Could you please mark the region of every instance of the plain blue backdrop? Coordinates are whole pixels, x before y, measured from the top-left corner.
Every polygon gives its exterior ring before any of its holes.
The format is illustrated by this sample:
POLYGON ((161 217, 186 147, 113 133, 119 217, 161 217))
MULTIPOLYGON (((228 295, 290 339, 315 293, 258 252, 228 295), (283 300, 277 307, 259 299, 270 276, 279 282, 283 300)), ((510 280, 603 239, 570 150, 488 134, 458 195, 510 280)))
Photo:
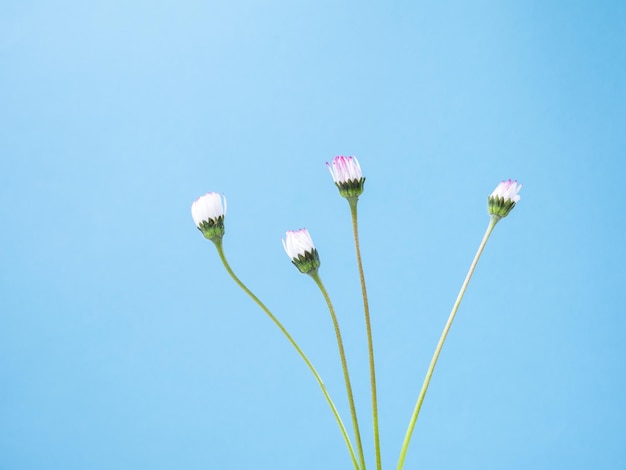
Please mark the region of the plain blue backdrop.
POLYGON ((359 204, 362 253, 369 290, 377 364, 384 469, 394 469, 405 429, 435 344, 488 221, 486 198, 501 179, 515 178, 524 184, 519 205, 498 225, 481 260, 441 356, 412 441, 405 468, 487 470, 626 469, 624 174, 626 151, 626 4, 622 1, 295 1, 2 1, 0 11, 0 469, 126 470, 143 469, 347 469, 352 467, 336 424, 312 376, 278 330, 227 276, 211 243, 203 239, 191 220, 190 203, 207 191, 224 192, 229 200, 224 247, 234 270, 285 324, 319 369, 346 422, 350 421, 330 318, 315 284, 291 265, 279 242, 285 231, 307 226, 321 255, 321 275, 337 308, 344 335, 369 466, 374 469, 365 332, 348 208, 323 164, 339 154, 358 156, 368 182, 359 204))

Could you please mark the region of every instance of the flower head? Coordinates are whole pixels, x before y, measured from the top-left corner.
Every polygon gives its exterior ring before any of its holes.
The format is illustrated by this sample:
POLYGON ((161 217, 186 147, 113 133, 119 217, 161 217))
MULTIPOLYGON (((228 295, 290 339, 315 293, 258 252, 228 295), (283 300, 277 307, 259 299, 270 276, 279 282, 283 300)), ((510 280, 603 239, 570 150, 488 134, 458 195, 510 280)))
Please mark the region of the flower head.
POLYGON ((356 198, 363 192, 365 179, 362 175, 361 169, 357 158, 353 156, 348 157, 342 156, 336 156, 331 163, 325 162, 339 191, 341 196, 348 198, 356 198))
POLYGON ((503 180, 495 189, 488 198, 488 212, 493 216, 501 218, 506 217, 520 199, 518 194, 522 187, 522 185, 517 183, 517 179, 513 181, 509 180, 503 180))
POLYGON ((306 228, 302 228, 297 231, 286 231, 286 238, 282 240, 283 246, 287 254, 299 271, 306 274, 318 269, 320 265, 320 261, 318 253, 313 243, 311 236, 306 228))
POLYGON ((217 193, 209 192, 192 203, 191 211, 194 222, 198 228, 203 234, 205 238, 213 241, 217 241, 221 239, 225 233, 224 222, 224 218, 226 211, 226 197, 217 193))

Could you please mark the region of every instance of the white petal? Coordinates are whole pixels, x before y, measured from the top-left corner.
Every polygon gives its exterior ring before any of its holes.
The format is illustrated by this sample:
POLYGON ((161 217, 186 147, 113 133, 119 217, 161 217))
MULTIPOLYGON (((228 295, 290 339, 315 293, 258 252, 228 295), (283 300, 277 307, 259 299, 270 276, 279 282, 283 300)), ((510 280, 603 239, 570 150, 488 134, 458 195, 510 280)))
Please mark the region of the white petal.
POLYGON ((226 199, 224 195, 224 208, 222 204, 222 196, 218 193, 209 192, 192 203, 192 217, 196 225, 199 226, 202 222, 215 219, 221 216, 225 215, 225 209, 226 199))

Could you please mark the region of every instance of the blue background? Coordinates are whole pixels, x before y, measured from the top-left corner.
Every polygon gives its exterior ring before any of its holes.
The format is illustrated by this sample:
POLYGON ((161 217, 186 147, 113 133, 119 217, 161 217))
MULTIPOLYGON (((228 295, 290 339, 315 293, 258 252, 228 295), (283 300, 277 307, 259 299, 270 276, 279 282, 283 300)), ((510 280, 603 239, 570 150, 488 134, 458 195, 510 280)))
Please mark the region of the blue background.
POLYGON ((336 424, 312 376, 275 327, 227 276, 211 243, 203 239, 191 220, 190 203, 207 191, 224 192, 229 200, 224 247, 234 270, 286 325, 319 369, 348 426, 350 422, 331 322, 316 285, 292 266, 279 243, 286 230, 308 227, 322 258, 321 272, 342 324, 369 466, 374 468, 365 334, 348 207, 339 196, 323 163, 338 154, 357 155, 368 183, 359 204, 362 252, 370 294, 378 372, 384 468, 394 468, 407 423, 435 344, 488 221, 486 197, 502 178, 517 178, 524 186, 518 206, 498 225, 481 260, 441 356, 409 450, 405 469, 626 469, 624 171, 626 144, 626 4, 621 1, 336 2, 332 1, 3 1, 0 21, 0 469, 346 469, 352 467, 336 424))

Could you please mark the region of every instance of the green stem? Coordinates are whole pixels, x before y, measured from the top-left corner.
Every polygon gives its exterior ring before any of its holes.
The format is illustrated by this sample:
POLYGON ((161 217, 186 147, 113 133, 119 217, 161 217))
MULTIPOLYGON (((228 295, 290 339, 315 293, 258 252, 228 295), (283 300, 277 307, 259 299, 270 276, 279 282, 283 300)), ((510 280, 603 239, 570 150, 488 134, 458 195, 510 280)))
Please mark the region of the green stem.
POLYGON ((318 273, 317 269, 308 273, 313 279, 319 288, 328 306, 333 323, 335 331, 344 377, 355 436, 355 440, 359 456, 361 468, 362 470, 366 469, 357 416, 349 375, 347 363, 340 330, 336 315, 331 301, 318 273))
POLYGON ((358 197, 353 198, 347 198, 350 206, 357 261, 361 286, 367 335, 370 373, 371 391, 374 439, 375 441, 376 465, 377 470, 382 470, 378 415, 377 396, 375 366, 372 333, 367 292, 360 250, 358 227, 358 220, 357 209, 358 197))
POLYGON ((408 447, 419 413, 441 350, 448 333, 476 266, 487 242, 495 226, 500 219, 498 216, 492 216, 487 229, 463 283, 438 343, 428 369, 412 415, 409 424, 402 446, 398 463, 397 470, 402 470, 408 447))
POLYGON ((355 454, 346 429, 336 408, 323 382, 321 377, 311 362, 285 328, 275 316, 271 312, 243 283, 235 274, 231 268, 225 256, 222 245, 222 239, 218 240, 213 240, 220 258, 227 272, 235 282, 268 316, 279 329, 295 349, 306 364, 318 383, 331 409, 339 427, 349 452, 355 469, 360 470, 355 454))

